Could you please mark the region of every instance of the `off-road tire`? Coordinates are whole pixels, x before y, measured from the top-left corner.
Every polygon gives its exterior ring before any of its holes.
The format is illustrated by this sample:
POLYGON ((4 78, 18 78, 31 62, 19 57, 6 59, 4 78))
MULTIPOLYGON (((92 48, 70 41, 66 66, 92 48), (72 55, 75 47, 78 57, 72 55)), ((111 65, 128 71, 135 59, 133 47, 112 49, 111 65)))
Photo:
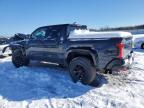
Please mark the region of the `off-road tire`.
POLYGON ((86 85, 89 84, 95 80, 96 76, 96 69, 92 64, 90 60, 84 57, 77 57, 73 59, 72 60, 69 65, 69 69, 70 75, 73 81, 74 82, 76 83, 78 81, 82 82, 81 83, 86 85), (79 66, 79 70, 78 68, 79 66))
POLYGON ((14 66, 18 68, 22 66, 28 66, 29 62, 30 62, 28 58, 24 55, 22 51, 18 49, 17 49, 13 51, 12 56, 12 62, 14 65, 14 66))
POLYGON ((144 43, 141 44, 141 49, 144 49, 144 43))

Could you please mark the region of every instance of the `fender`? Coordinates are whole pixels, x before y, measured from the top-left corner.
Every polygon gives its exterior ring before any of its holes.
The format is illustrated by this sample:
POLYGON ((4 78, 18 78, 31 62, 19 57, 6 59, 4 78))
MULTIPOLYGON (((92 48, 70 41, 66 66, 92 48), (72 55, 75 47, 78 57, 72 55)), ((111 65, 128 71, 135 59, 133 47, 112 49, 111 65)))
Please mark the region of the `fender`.
POLYGON ((2 53, 4 53, 8 47, 9 48, 10 48, 9 44, 8 46, 4 47, 2 51, 2 53))
POLYGON ((95 67, 96 66, 98 65, 98 55, 97 51, 89 48, 71 48, 69 49, 68 49, 65 55, 65 59, 67 59, 70 53, 75 53, 84 55, 88 55, 87 54, 91 56, 95 67))
POLYGON ((24 47, 22 45, 18 44, 10 44, 9 46, 13 52, 15 49, 18 49, 22 51, 24 55, 24 49, 23 51, 24 47))
POLYGON ((22 47, 22 45, 18 44, 11 44, 8 46, 12 49, 21 49, 22 47))

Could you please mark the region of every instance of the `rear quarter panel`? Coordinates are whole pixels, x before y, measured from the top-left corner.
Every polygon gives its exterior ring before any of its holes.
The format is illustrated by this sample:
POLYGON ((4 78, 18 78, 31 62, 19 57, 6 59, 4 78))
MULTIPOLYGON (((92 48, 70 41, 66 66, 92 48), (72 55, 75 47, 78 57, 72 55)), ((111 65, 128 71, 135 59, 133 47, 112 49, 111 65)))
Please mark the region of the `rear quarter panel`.
POLYGON ((122 38, 100 38, 96 39, 72 39, 68 40, 67 45, 68 43, 68 49, 71 48, 89 48, 96 51, 97 53, 98 54, 94 54, 98 56, 97 64, 99 68, 104 68, 109 61, 110 61, 118 55, 118 48, 117 50, 116 44, 122 41, 122 38))

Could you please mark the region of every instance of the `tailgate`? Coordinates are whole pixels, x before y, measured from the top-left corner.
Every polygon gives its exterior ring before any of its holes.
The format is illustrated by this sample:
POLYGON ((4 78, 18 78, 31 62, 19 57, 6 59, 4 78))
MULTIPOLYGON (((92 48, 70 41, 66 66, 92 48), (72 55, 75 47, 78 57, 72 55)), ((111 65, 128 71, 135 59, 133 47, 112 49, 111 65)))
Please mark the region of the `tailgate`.
POLYGON ((123 54, 125 55, 123 55, 125 59, 129 54, 130 56, 131 50, 132 52, 133 44, 132 37, 128 37, 123 39, 124 47, 123 54))

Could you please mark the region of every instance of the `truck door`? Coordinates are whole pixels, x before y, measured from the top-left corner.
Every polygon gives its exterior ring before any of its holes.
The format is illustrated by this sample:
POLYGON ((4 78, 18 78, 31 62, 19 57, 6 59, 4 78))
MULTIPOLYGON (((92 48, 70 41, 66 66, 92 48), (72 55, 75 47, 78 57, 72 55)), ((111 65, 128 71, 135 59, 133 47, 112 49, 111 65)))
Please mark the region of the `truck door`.
POLYGON ((52 62, 59 62, 59 53, 61 53, 61 49, 59 45, 59 34, 57 29, 53 29, 52 27, 42 27, 44 28, 40 28, 33 32, 30 39, 28 43, 27 55, 32 59, 36 60, 40 60, 52 62))
POLYGON ((46 27, 42 27, 44 28, 39 28, 34 31, 31 35, 27 45, 28 48, 27 48, 26 52, 30 59, 38 60, 42 60, 43 54, 42 48, 44 47, 43 44, 44 39, 45 41, 47 29, 46 27))
POLYGON ((43 41, 43 48, 42 49, 43 53, 43 57, 44 61, 55 62, 57 63, 59 60, 59 54, 61 51, 61 49, 59 43, 60 42, 59 39, 60 33, 59 35, 59 30, 55 27, 49 27, 47 28, 46 37, 43 41))

